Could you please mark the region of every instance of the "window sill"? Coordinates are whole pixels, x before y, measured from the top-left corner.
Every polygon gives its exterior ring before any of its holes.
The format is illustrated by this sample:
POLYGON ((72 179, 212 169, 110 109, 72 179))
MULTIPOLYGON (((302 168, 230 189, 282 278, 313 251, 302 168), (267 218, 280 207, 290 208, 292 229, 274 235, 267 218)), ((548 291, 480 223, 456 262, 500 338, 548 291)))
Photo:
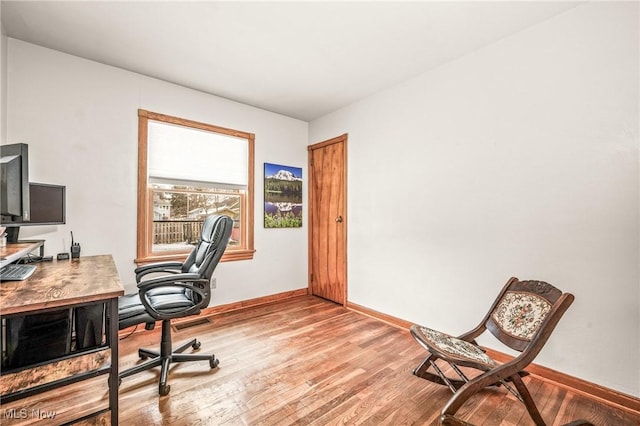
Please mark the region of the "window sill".
MULTIPOLYGON (((139 266, 153 263, 171 261, 178 261, 183 262, 190 253, 174 253, 172 254, 152 255, 140 258, 137 258, 133 261, 139 266)), ((243 260, 252 260, 255 250, 231 250, 225 252, 221 258, 221 262, 225 262, 243 260)))

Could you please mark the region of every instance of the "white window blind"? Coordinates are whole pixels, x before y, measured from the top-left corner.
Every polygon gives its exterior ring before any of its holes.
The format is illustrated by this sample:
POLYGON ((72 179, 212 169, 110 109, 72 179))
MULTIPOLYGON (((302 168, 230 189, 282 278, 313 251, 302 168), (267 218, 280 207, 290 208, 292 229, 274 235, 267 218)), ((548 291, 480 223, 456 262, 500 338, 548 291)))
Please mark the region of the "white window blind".
POLYGON ((213 184, 219 187, 246 189, 248 184, 248 143, 246 139, 226 135, 187 127, 149 120, 148 125, 148 171, 150 182, 167 183, 191 182, 203 184, 213 184))

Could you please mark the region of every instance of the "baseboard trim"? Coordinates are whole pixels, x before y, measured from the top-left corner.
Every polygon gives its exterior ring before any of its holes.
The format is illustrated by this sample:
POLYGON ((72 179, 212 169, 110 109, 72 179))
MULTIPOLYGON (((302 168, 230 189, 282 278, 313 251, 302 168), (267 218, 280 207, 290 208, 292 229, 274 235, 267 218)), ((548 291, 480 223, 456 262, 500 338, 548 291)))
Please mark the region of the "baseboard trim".
MULTIPOLYGON (((197 318, 207 317, 240 310, 277 303, 289 299, 308 295, 308 288, 294 290, 237 302, 205 308, 201 312, 197 318)), ((145 331, 144 327, 138 328, 134 328, 137 326, 133 326, 119 331, 119 340, 132 334, 145 331)), ((194 316, 172 320, 172 326, 175 327, 183 323, 194 321, 194 316)), ((156 327, 160 327, 162 322, 156 321, 156 327)))
POLYGON ((230 312, 242 310, 255 307, 277 303, 289 299, 308 295, 308 288, 304 288, 270 295, 233 303, 211 307, 204 309, 201 314, 206 316, 217 315, 230 312))
POLYGON ((393 316, 388 315, 372 309, 347 301, 346 308, 367 316, 377 319, 394 326, 408 330, 413 323, 401 319, 393 316))
MULTIPOLYGON (((527 369, 529 373, 545 381, 551 382, 555 385, 565 388, 616 408, 636 414, 640 414, 640 399, 569 375, 554 370, 546 367, 535 364, 531 364, 527 369)), ((393 326, 408 330, 413 323, 365 307, 351 302, 347 301, 346 307, 351 310, 370 317, 380 320, 393 326)), ((513 359, 512 356, 487 348, 487 354, 497 361, 503 363, 513 359)))

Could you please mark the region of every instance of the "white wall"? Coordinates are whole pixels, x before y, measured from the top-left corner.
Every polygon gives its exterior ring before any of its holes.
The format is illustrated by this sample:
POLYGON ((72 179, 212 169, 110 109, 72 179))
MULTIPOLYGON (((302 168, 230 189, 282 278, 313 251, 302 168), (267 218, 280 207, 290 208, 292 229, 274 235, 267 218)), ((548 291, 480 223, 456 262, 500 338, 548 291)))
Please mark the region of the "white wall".
POLYGON ((20 238, 46 238, 45 254, 52 255, 69 250, 71 230, 82 247, 82 255, 112 253, 127 291, 134 291, 133 262, 136 251, 137 134, 137 112, 139 108, 255 133, 255 258, 250 261, 225 262, 219 265, 216 272, 217 284, 211 305, 223 304, 307 287, 307 226, 296 229, 263 229, 263 162, 272 162, 306 168, 307 123, 143 76, 8 38, 8 143, 25 142, 30 146, 30 181, 67 185, 67 225, 47 227, 21 227, 20 238))
MULTIPOLYGON (((636 396, 640 396, 639 223, 638 3, 587 3, 538 25, 310 123, 310 144, 348 132, 348 218, 348 300, 384 313, 458 334, 472 328, 484 315, 497 292, 509 277, 545 280, 575 294, 576 300, 535 363, 636 396)), ((502 349, 491 340, 484 343, 502 349)))

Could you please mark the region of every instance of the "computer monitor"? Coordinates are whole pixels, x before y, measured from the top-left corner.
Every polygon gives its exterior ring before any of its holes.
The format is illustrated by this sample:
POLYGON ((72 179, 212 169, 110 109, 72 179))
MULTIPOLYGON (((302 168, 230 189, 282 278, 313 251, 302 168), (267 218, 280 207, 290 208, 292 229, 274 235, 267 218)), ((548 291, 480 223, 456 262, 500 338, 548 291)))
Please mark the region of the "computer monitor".
POLYGON ((28 225, 48 225, 65 224, 66 220, 66 187, 61 185, 35 183, 29 182, 30 210, 30 220, 28 225))
POLYGON ((66 187, 61 185, 57 185, 38 183, 29 183, 29 199, 30 221, 16 220, 2 223, 2 226, 7 226, 8 242, 18 242, 19 227, 24 226, 51 225, 65 224, 66 220, 66 187))
POLYGON ((30 217, 29 186, 29 173, 28 144, 22 144, 0 145, 0 164, 1 168, 0 191, 0 212, 2 225, 6 222, 14 222, 29 221, 30 217))
POLYGON ((1 203, 1 215, 15 216, 22 216, 22 201, 21 166, 21 157, 18 155, 9 155, 0 157, 1 171, 1 187, 0 191, 1 203))

